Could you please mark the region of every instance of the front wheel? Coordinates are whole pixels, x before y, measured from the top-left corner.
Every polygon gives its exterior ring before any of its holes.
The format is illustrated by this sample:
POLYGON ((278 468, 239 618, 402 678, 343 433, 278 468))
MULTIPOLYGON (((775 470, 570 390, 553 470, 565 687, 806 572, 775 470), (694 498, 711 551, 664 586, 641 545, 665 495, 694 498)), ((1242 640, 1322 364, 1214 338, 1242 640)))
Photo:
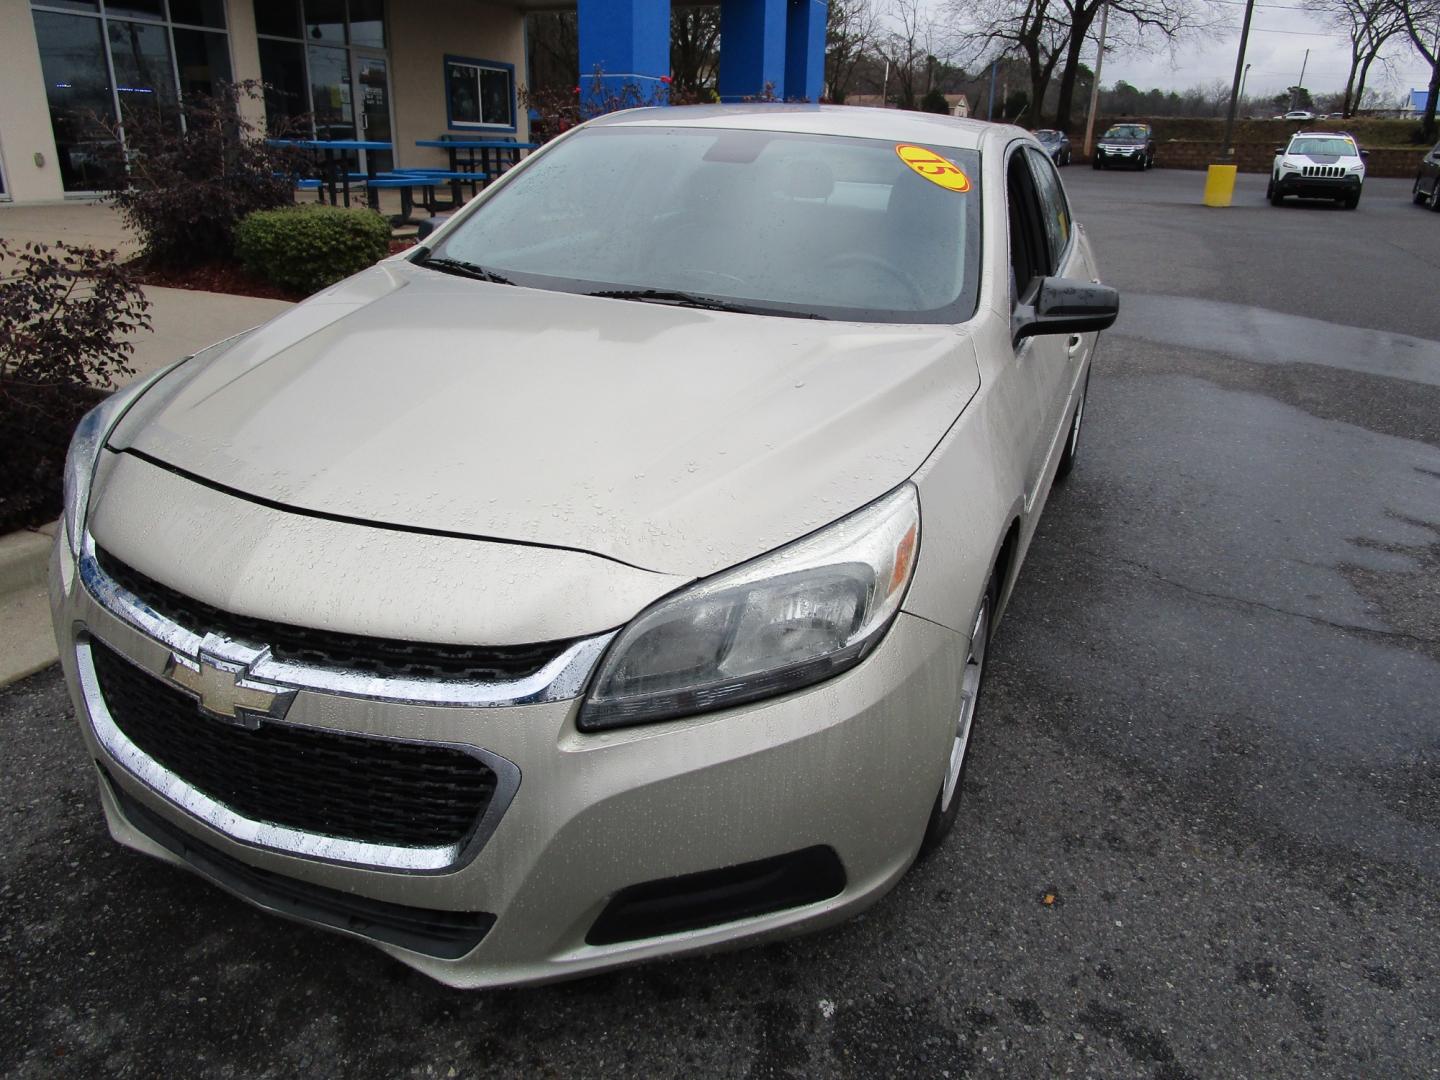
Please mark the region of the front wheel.
POLYGON ((1073 469, 1078 455, 1078 449, 1086 402, 1088 395, 1088 385, 1090 374, 1088 370, 1074 413, 1064 449, 1056 470, 1055 477, 1056 482, 1063 482, 1073 469))
POLYGON ((1278 187, 1273 185, 1269 194, 1269 200, 1272 206, 1282 206, 1284 198, 1278 187))
POLYGON ((1436 212, 1440 212, 1440 177, 1437 177, 1434 182, 1430 193, 1428 205, 1430 210, 1436 212))
POLYGON ((1100 170, 1103 166, 1098 156, 1092 160, 1092 168, 1096 170, 1100 170))
POLYGON ((1360 193, 1356 192, 1345 197, 1344 201, 1344 205, 1347 210, 1353 210, 1358 207, 1360 200, 1360 193))
POLYGON ((998 599, 998 581, 992 579, 976 613, 962 675, 959 708, 940 790, 933 805, 920 850, 921 858, 938 848, 953 827, 957 817, 967 755, 972 736, 985 674, 985 665, 992 624, 998 599))
POLYGON ((1420 177, 1417 176, 1412 186, 1412 200, 1415 205, 1424 205, 1427 200, 1427 196, 1422 190, 1420 184, 1420 177))

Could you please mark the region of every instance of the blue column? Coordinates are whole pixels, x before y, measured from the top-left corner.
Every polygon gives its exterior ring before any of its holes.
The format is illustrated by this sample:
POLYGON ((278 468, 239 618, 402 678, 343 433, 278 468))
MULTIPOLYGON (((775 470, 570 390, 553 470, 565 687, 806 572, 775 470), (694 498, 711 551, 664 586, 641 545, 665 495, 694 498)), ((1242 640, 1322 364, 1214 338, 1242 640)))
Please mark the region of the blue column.
POLYGON ((761 95, 769 84, 778 98, 786 95, 786 32, 787 0, 721 0, 721 33, 718 90, 722 101, 731 102, 761 95))
POLYGON ((577 13, 579 44, 579 86, 587 100, 591 98, 596 67, 602 71, 602 94, 619 95, 627 85, 637 88, 642 101, 627 104, 649 103, 653 97, 664 94, 666 85, 661 82, 670 72, 670 0, 578 0, 577 13))
POLYGON ((786 44, 785 98, 818 102, 824 91, 824 67, 827 19, 827 0, 788 0, 786 44))

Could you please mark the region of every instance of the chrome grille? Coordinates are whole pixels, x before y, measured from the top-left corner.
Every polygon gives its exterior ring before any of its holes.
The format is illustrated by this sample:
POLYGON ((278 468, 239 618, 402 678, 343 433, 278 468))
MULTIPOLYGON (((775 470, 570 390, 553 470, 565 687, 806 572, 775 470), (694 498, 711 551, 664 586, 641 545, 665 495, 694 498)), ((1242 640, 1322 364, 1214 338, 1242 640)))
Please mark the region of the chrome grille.
POLYGON ((510 646, 475 646, 388 639, 297 626, 224 612, 153 580, 97 547, 94 554, 104 573, 159 614, 200 637, 210 633, 268 648, 276 660, 393 679, 500 682, 526 678, 541 670, 574 643, 566 641, 510 646))

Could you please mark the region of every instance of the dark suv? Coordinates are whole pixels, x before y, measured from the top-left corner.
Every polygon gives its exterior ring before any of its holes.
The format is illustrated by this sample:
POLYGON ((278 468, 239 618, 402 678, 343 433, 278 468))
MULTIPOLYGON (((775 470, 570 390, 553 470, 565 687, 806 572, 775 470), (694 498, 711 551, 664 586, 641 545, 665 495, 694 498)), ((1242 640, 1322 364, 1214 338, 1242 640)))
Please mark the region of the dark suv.
POLYGON ((1427 205, 1433 211, 1440 212, 1440 144, 1436 144, 1421 162, 1412 190, 1414 203, 1427 205))
POLYGON ((1115 125, 1106 130, 1097 143, 1092 164, 1095 169, 1105 168, 1116 165, 1125 165, 1143 170, 1153 167, 1155 155, 1155 143, 1152 130, 1148 124, 1136 123, 1124 123, 1115 125))

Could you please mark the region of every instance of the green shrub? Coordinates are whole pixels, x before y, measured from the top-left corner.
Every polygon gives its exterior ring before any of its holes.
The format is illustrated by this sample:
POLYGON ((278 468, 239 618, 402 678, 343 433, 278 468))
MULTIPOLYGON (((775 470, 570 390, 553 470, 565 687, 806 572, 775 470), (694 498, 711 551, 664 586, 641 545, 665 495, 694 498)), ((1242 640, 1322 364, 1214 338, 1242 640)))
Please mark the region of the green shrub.
POLYGON ((391 231, 384 217, 369 209, 346 209, 316 204, 310 204, 249 213, 235 229, 235 253, 245 269, 278 286, 308 293, 320 290, 370 266, 388 254, 391 231))

